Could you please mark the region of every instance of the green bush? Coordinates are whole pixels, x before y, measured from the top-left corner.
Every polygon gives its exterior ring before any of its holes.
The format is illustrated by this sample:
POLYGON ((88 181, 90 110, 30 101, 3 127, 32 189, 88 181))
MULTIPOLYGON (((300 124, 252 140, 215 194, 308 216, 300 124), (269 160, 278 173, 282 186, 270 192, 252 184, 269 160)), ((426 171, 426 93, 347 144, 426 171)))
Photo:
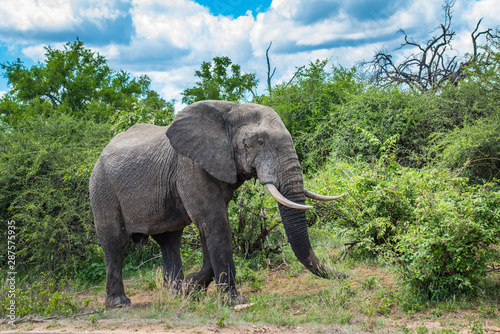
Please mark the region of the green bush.
POLYGON ((436 184, 433 192, 423 191, 418 199, 414 213, 415 219, 407 228, 405 232, 401 237, 395 249, 402 264, 400 271, 406 283, 415 289, 420 294, 424 294, 431 300, 440 300, 452 296, 466 293, 475 292, 479 279, 487 274, 490 265, 499 260, 499 251, 495 246, 500 242, 500 191, 492 191, 493 183, 482 186, 469 186, 463 179, 456 179, 436 184))
POLYGON ((235 192, 234 199, 229 206, 229 217, 231 226, 233 245, 233 249, 241 256, 245 258, 257 257, 256 262, 263 257, 267 258, 271 253, 281 253, 281 245, 285 244, 287 240, 281 223, 281 219, 276 201, 272 198, 264 187, 258 183, 247 182, 235 192))
POLYGON ((497 49, 491 49, 468 68, 466 80, 462 81, 458 87, 449 88, 443 92, 443 97, 452 102, 456 106, 455 110, 465 109, 468 113, 461 113, 463 121, 451 130, 437 129, 433 135, 429 151, 434 159, 434 164, 457 170, 465 177, 469 177, 472 181, 480 183, 492 180, 500 175, 500 96, 499 92, 500 72, 500 53, 497 49))
MULTIPOLYGON (((83 306, 84 302, 77 302, 72 295, 62 291, 60 287, 68 283, 63 280, 57 280, 52 276, 43 272, 38 278, 29 283, 19 282, 18 285, 24 285, 24 287, 15 289, 16 313, 16 317, 23 317, 27 315, 37 315, 46 316, 75 314, 83 306)), ((4 316, 8 312, 7 308, 10 304, 6 287, 0 290, 0 315, 4 316)))
MULTIPOLYGON (((97 244, 88 194, 88 181, 94 164, 101 150, 110 139, 111 133, 109 125, 80 120, 63 114, 47 117, 42 116, 27 120, 13 131, 0 132, 0 184, 3 190, 0 194, 0 219, 4 222, 11 220, 16 221, 17 270, 23 273, 51 272, 69 274, 91 262, 97 255, 93 246, 97 244)), ((4 247, 1 259, 6 260, 4 247)))
POLYGON ((491 181, 500 176, 500 116, 497 110, 490 116, 476 120, 451 131, 433 134, 431 143, 430 152, 435 155, 435 164, 440 166, 449 168, 459 172, 461 176, 470 178, 474 182, 481 183, 491 181))
POLYGON ((337 194, 343 192, 347 194, 344 198, 330 204, 322 204, 316 209, 319 219, 336 225, 347 239, 355 243, 353 250, 359 256, 376 258, 396 264, 404 283, 416 293, 432 300, 444 299, 456 295, 474 293, 479 279, 487 274, 488 266, 500 257, 499 249, 495 247, 500 241, 500 190, 492 184, 481 186, 469 185, 466 179, 456 178, 450 172, 433 170, 426 171, 401 167, 396 164, 372 166, 361 164, 356 166, 339 163, 333 163, 309 183, 310 187, 318 192, 337 194))

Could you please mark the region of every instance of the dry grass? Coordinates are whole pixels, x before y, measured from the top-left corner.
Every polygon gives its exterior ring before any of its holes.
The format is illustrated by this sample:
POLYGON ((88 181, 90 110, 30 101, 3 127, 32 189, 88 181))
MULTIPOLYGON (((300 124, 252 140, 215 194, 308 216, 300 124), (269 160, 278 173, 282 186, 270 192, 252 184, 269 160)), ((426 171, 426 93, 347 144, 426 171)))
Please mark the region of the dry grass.
MULTIPOLYGON (((239 290, 256 305, 238 313, 221 303, 214 288, 210 288, 208 292, 189 297, 172 295, 163 286, 159 271, 151 273, 151 277, 126 282, 126 290, 132 301, 132 306, 122 309, 102 310, 105 294, 101 287, 75 295, 75 299, 91 299, 89 305, 82 311, 83 315, 40 322, 25 322, 12 327, 2 324, 1 332, 88 332, 111 333, 153 332, 172 333, 375 333, 491 333, 500 332, 499 300, 484 297, 473 300, 449 301, 427 306, 420 310, 409 312, 404 310, 403 304, 408 302, 396 283, 394 275, 386 269, 368 265, 356 265, 349 269, 350 278, 344 281, 319 279, 304 270, 298 272, 265 270, 258 274, 265 277, 256 284, 245 282, 239 290), (100 312, 90 313, 97 308, 100 312)), ((492 288, 498 288, 499 274, 494 274, 487 280, 492 288)))

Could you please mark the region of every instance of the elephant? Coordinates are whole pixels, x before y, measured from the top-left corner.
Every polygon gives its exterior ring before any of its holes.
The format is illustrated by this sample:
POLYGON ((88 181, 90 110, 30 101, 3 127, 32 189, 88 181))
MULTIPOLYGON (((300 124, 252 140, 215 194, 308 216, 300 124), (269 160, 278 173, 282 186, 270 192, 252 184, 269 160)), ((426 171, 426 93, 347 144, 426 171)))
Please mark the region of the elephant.
POLYGON ((276 112, 271 108, 256 104, 206 100, 191 104, 178 113, 170 125, 165 127, 148 124, 137 124, 116 135, 103 150, 94 167, 89 182, 90 198, 97 236, 103 250, 106 267, 106 308, 130 305, 130 299, 125 295, 122 274, 124 255, 131 238, 136 244, 144 244, 151 236, 159 245, 162 255, 164 280, 176 292, 193 289, 206 289, 214 279, 218 290, 232 306, 246 301, 237 290, 235 284, 236 269, 233 259, 231 235, 228 213, 228 206, 235 190, 247 180, 254 178, 267 187, 277 201, 286 234, 295 256, 313 274, 326 278, 342 277, 342 273, 334 271, 320 261, 312 249, 308 234, 305 209, 312 208, 305 204, 306 196, 321 201, 333 200, 342 196, 323 196, 304 189, 301 166, 290 134, 276 112), (201 269, 184 277, 180 251, 183 229, 192 223, 197 227, 201 239, 203 258, 201 269))

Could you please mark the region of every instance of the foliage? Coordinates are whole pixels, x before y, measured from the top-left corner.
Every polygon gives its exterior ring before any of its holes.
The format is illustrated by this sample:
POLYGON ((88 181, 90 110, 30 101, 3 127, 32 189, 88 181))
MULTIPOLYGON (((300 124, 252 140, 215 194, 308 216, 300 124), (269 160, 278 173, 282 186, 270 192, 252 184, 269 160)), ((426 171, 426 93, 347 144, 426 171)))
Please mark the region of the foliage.
POLYGON ((63 114, 46 117, 40 116, 27 120, 23 126, 12 132, 0 132, 0 184, 3 190, 0 196, 0 219, 4 222, 11 219, 16 221, 17 235, 16 239, 18 271, 39 272, 70 273, 83 266, 94 256, 93 246, 97 241, 95 235, 88 197, 88 182, 92 168, 101 150, 111 137, 109 125, 80 120, 63 114))
POLYGON ((500 174, 500 115, 495 111, 491 117, 479 119, 461 128, 457 128, 450 132, 433 134, 431 152, 435 153, 438 159, 437 163, 442 166, 458 170, 462 175, 467 176, 476 182, 481 183, 485 181, 491 181, 498 178, 500 174))
POLYGON ((282 226, 278 208, 275 201, 269 194, 263 186, 257 183, 247 182, 234 193, 234 201, 230 202, 229 211, 229 216, 231 225, 233 245, 233 250, 245 258, 268 258, 271 253, 280 253, 282 245, 286 242, 282 226))
MULTIPOLYGON (((24 288, 19 288, 15 290, 16 306, 16 317, 22 317, 29 315, 39 315, 43 316, 66 315, 75 314, 84 303, 75 301, 73 296, 66 292, 62 291, 61 287, 68 283, 63 280, 57 280, 49 274, 43 273, 36 280, 32 280, 30 283, 26 284, 24 288)), ((0 314, 7 314, 7 308, 10 303, 6 289, 0 289, 0 314)))
POLYGON ((303 167, 307 170, 311 168, 316 168, 324 163, 332 150, 331 143, 334 139, 335 133, 325 129, 327 123, 336 127, 329 121, 332 114, 336 114, 339 106, 347 102, 353 94, 360 93, 363 84, 358 80, 355 67, 348 69, 341 66, 332 66, 332 71, 327 71, 328 60, 318 60, 309 64, 309 66, 300 68, 290 82, 273 87, 271 96, 259 98, 259 103, 269 106, 278 113, 294 139, 295 146, 303 167))
POLYGON ((132 108, 128 110, 118 110, 112 117, 112 128, 115 134, 126 130, 135 124, 142 123, 147 123, 161 126, 165 126, 171 123, 174 117, 174 102, 167 102, 158 96, 157 92, 150 91, 147 98, 136 103, 135 102, 131 104, 132 108))
POLYGON ((499 97, 495 84, 498 80, 496 49, 490 48, 481 53, 484 66, 480 66, 478 60, 469 70, 468 79, 457 86, 448 86, 438 94, 421 94, 409 91, 369 86, 356 75, 356 70, 333 66, 332 72, 327 71, 328 61, 317 61, 298 71, 291 82, 275 86, 270 97, 260 97, 259 102, 275 109, 292 135, 303 169, 307 172, 321 169, 329 158, 340 160, 352 158, 365 160, 374 163, 378 158, 377 148, 363 139, 363 133, 354 130, 361 128, 371 133, 381 142, 397 136, 398 140, 395 153, 398 162, 404 166, 421 168, 432 163, 438 163, 449 168, 460 168, 468 161, 462 157, 470 156, 470 160, 489 158, 480 162, 490 162, 481 168, 469 169, 468 176, 489 179, 497 172, 496 135, 486 136, 495 132, 499 97), (462 137, 476 147, 472 153, 449 144, 457 144, 455 133, 461 131, 475 131, 477 137, 472 140, 462 137), (465 129, 472 123, 478 124, 475 128, 465 129), (459 153, 461 158, 451 156, 453 152, 459 153), (494 170, 490 175, 487 170, 494 170))
POLYGON ((248 92, 253 94, 258 82, 255 75, 248 73, 242 74, 240 65, 231 63, 233 62, 227 57, 214 57, 212 62, 203 62, 200 70, 195 71, 195 75, 200 79, 193 88, 184 89, 183 94, 182 102, 188 104, 203 100, 221 100, 239 102, 243 99, 248 92), (231 76, 229 76, 229 65, 231 70, 231 76))
MULTIPOLYGON (((11 87, 10 97, 22 104, 36 100, 49 101, 54 109, 80 117, 90 118, 100 122, 107 121, 115 110, 129 109, 131 104, 147 97, 152 98, 150 87, 150 79, 146 76, 132 79, 126 71, 113 71, 108 65, 104 57, 85 47, 83 42, 79 38, 75 41, 66 43, 63 50, 54 49, 46 47, 45 60, 30 68, 26 68, 20 59, 12 63, 0 64, 11 87), (99 109, 94 105, 99 103, 99 109)), ((11 124, 10 119, 19 117, 8 108, 3 108, 4 114, 2 121, 11 124)))
POLYGON ((355 129, 363 129, 371 133, 382 143, 390 138, 399 137, 395 151, 397 157, 401 164, 407 166, 423 166, 425 162, 423 155, 423 150, 427 142, 427 138, 434 130, 438 123, 447 123, 446 118, 436 112, 436 100, 425 96, 416 95, 398 90, 381 90, 371 87, 359 93, 350 95, 349 100, 333 110, 324 118, 323 122, 319 122, 309 134, 304 133, 304 142, 309 149, 305 152, 311 152, 305 163, 319 169, 329 157, 339 160, 351 158, 375 162, 378 158, 378 148, 365 140, 361 131, 355 129), (318 156, 323 156, 323 162, 318 161, 318 156), (314 145, 319 149, 313 150, 314 145), (433 122, 428 121, 433 117, 433 122))
POLYGON ((417 293, 425 295, 431 300, 438 300, 469 292, 477 292, 477 285, 480 279, 486 275, 491 264, 499 260, 499 251, 493 247, 500 242, 500 233, 498 223, 500 216, 500 192, 490 190, 491 184, 483 186, 467 186, 463 180, 458 179, 447 183, 434 185, 434 193, 427 193, 422 196, 422 201, 418 201, 415 210, 415 222, 408 227, 395 249, 404 265, 399 269, 406 284, 415 289, 417 293))
POLYGON ((404 283, 426 298, 437 300, 476 291, 478 280, 486 275, 489 266, 499 259, 499 250, 491 246, 500 242, 500 228, 498 224, 500 217, 500 191, 491 184, 480 186, 467 185, 466 179, 456 178, 448 172, 434 170, 428 171, 405 168, 393 163, 373 167, 363 165, 356 167, 338 163, 331 166, 314 181, 318 192, 336 193, 345 192, 347 196, 332 204, 320 206, 318 214, 323 220, 333 222, 355 245, 356 253, 362 256, 376 257, 383 261, 396 262, 404 283))
POLYGON ((482 182, 498 178, 500 171, 500 97, 499 92, 500 74, 500 42, 490 45, 476 62, 468 68, 467 77, 458 87, 445 91, 443 95, 454 102, 458 106, 467 106, 468 112, 462 125, 454 128, 450 131, 439 129, 433 134, 429 152, 434 156, 436 164, 461 171, 463 176, 469 177, 476 182, 482 182))

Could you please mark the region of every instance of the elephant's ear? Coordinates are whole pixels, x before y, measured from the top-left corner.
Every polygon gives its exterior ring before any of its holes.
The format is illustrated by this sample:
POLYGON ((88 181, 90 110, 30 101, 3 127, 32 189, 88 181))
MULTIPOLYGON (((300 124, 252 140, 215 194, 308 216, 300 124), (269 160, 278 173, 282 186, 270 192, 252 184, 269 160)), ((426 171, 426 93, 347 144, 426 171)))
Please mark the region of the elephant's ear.
POLYGON ((232 144, 228 135, 228 130, 225 118, 226 113, 237 105, 233 103, 218 101, 201 101, 193 104, 187 107, 178 114, 167 130, 166 134, 169 139, 172 146, 178 153, 193 160, 214 177, 224 182, 232 184, 237 181, 237 173, 232 144))

